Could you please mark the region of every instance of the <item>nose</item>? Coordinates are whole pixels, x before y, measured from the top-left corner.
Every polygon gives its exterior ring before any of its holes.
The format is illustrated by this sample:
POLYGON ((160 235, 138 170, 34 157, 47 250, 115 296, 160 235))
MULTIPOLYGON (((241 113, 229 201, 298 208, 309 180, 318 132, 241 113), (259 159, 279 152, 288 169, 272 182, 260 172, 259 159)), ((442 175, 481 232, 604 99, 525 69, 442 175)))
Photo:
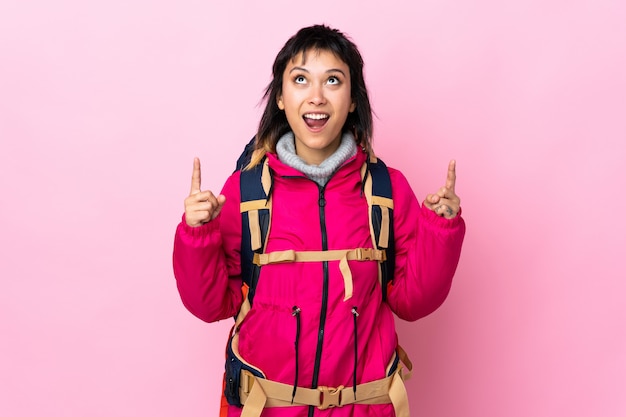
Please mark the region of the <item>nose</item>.
POLYGON ((313 83, 310 88, 310 92, 309 103, 316 105, 321 105, 325 104, 326 100, 325 98, 323 85, 319 83, 313 83))

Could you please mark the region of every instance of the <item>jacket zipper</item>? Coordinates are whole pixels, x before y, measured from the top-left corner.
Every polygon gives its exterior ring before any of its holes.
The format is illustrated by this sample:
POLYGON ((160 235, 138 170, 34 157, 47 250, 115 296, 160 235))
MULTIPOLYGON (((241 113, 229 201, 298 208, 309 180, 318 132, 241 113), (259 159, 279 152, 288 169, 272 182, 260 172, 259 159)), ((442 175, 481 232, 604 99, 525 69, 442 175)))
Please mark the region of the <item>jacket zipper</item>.
MULTIPOLYGON (((319 373, 321 365, 322 349, 323 345, 328 299, 329 276, 328 261, 322 261, 323 273, 323 285, 322 302, 320 314, 320 323, 318 333, 318 338, 313 372, 312 387, 314 389, 318 387, 319 373)), ((283 176, 283 178, 301 179, 304 178, 313 182, 317 185, 319 192, 318 203, 320 219, 320 223, 322 242, 322 250, 328 250, 327 234, 325 216, 325 208, 326 202, 324 194, 325 192, 325 186, 322 186, 305 177, 297 176, 283 176)), ((309 406, 308 411, 308 417, 313 417, 316 406, 309 406)))
MULTIPOLYGON (((323 261, 323 285, 322 302, 320 314, 320 323, 318 333, 318 337, 314 367, 312 385, 314 389, 318 387, 319 374, 321 363, 325 326, 327 310, 329 279, 328 261, 323 261)), ((322 242, 322 250, 324 251, 328 250, 326 223, 325 220, 325 208, 326 202, 324 194, 325 187, 317 184, 319 190, 318 207, 319 205, 320 222, 322 242)), ((310 406, 308 412, 308 416, 313 417, 315 407, 310 406)))

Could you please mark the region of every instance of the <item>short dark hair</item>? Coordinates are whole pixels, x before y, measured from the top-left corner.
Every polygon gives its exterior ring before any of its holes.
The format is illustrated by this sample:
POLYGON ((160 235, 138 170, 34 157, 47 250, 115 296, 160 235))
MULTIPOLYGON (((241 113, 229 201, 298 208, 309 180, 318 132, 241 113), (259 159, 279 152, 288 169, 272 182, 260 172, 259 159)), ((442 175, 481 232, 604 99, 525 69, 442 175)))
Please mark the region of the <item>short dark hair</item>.
MULTIPOLYGON (((276 142, 291 129, 284 112, 279 109, 275 99, 282 94, 283 73, 289 61, 300 54, 313 50, 331 52, 348 65, 350 70, 352 99, 356 106, 355 111, 348 114, 347 119, 343 127, 343 131, 350 131, 354 134, 356 141, 368 151, 371 151, 371 141, 373 129, 373 117, 363 73, 363 59, 357 47, 348 37, 338 30, 324 25, 315 25, 301 29, 287 41, 276 57, 272 69, 273 78, 266 88, 263 98, 267 103, 261 119, 257 133, 256 147, 257 153, 275 152, 276 142)), ((259 159, 253 158, 252 164, 257 163, 259 159)))

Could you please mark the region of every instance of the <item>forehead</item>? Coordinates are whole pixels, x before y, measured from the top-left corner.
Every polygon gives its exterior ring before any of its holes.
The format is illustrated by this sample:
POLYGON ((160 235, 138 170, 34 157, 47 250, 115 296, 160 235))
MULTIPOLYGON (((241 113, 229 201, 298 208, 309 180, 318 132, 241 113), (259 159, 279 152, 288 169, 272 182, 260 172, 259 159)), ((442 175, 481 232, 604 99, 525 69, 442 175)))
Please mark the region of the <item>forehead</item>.
POLYGON ((338 55, 334 52, 326 49, 312 48, 308 49, 300 52, 293 56, 289 62, 288 66, 305 66, 310 59, 312 58, 318 61, 322 61, 330 63, 334 66, 342 66, 346 68, 349 68, 348 64, 338 55))

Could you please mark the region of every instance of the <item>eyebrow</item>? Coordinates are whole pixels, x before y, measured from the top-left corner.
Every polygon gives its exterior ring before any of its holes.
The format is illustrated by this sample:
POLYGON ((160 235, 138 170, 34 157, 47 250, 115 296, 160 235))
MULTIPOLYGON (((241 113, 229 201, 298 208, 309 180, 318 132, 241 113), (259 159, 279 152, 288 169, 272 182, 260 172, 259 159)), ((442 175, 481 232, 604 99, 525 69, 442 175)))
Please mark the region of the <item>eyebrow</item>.
MULTIPOLYGON (((344 76, 345 77, 346 76, 344 72, 340 69, 336 68, 333 68, 326 71, 324 72, 327 74, 337 72, 344 76)), ((288 72, 291 73, 294 71, 302 71, 307 73, 311 73, 306 68, 300 67, 294 67, 288 72)))

